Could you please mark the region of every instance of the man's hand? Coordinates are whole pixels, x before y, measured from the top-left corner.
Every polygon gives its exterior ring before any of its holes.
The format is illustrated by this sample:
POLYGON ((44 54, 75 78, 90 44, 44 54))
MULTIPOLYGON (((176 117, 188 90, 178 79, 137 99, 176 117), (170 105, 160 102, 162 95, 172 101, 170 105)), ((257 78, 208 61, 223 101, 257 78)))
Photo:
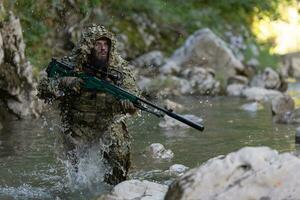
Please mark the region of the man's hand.
POLYGON ((64 77, 61 81, 62 86, 65 87, 69 87, 67 88, 71 89, 77 93, 80 93, 81 85, 83 84, 83 80, 81 78, 75 77, 64 77))
POLYGON ((125 111, 129 113, 130 114, 134 114, 137 110, 137 109, 133 104, 132 102, 127 99, 123 100, 121 100, 121 105, 125 111))

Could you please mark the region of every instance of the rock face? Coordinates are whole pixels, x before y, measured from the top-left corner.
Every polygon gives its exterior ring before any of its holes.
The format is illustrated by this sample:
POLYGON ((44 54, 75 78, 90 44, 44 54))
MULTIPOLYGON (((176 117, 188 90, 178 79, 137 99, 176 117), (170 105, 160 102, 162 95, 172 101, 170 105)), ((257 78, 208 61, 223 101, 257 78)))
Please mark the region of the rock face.
POLYGON ((247 199, 276 199, 280 200, 285 199, 299 199, 300 193, 300 188, 298 187, 300 183, 299 176, 300 159, 292 154, 288 153, 279 154, 278 152, 267 147, 245 147, 236 152, 231 153, 226 156, 221 156, 211 159, 201 166, 187 172, 171 185, 166 195, 165 200, 174 200, 211 199, 218 200, 247 199))
POLYGON ((32 73, 32 67, 30 63, 26 60, 25 55, 25 45, 23 40, 22 31, 19 19, 10 13, 7 21, 0 22, 2 25, 0 29, 0 101, 1 109, 7 111, 12 114, 18 118, 22 118, 29 115, 38 116, 41 109, 41 105, 35 96, 35 84, 33 80, 32 73))
POLYGON ((186 40, 185 44, 174 52, 170 59, 163 68, 167 68, 168 65, 174 65, 174 63, 179 66, 183 67, 194 66, 199 66, 213 68, 216 72, 216 77, 222 77, 227 82, 228 77, 236 75, 236 71, 244 71, 244 67, 241 62, 237 59, 223 41, 214 34, 211 30, 206 28, 207 29, 201 29, 197 31, 186 40))

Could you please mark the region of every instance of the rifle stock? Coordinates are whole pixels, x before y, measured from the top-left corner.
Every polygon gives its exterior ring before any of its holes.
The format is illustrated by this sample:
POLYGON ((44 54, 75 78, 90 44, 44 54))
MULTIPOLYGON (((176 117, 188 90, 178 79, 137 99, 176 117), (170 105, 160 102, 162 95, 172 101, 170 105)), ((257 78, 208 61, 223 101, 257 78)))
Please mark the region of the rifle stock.
POLYGON ((177 114, 174 112, 158 106, 146 100, 136 96, 125 90, 119 87, 104 80, 98 78, 94 76, 90 76, 82 72, 77 72, 73 71, 73 67, 63 62, 57 60, 53 58, 48 67, 46 71, 47 71, 48 77, 57 77, 72 76, 82 78, 84 81, 83 88, 88 89, 99 90, 108 93, 112 95, 116 98, 121 100, 122 99, 126 99, 132 102, 134 106, 140 109, 160 117, 165 116, 152 110, 150 110, 146 107, 151 107, 153 109, 159 110, 161 112, 169 116, 198 130, 203 131, 204 127, 203 125, 192 121, 188 119, 181 115, 177 114))

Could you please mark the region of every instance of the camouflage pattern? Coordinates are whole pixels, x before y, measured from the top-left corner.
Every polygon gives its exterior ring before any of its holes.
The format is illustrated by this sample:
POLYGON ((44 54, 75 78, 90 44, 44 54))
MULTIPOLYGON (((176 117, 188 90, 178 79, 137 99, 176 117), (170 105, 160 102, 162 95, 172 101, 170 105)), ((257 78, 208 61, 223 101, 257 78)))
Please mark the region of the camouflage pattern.
MULTIPOLYGON (((38 88, 39 92, 38 96, 47 102, 58 101, 61 112, 62 121, 64 126, 64 137, 65 145, 67 149, 69 157, 72 159, 77 150, 96 143, 103 145, 103 155, 104 161, 111 167, 111 172, 107 174, 105 178, 108 183, 115 184, 126 179, 127 172, 130 166, 130 139, 124 119, 126 112, 119 101, 112 96, 101 92, 91 91, 81 91, 80 95, 73 93, 61 84, 62 79, 55 79, 45 78, 40 81, 38 88)), ((133 74, 128 66, 127 62, 120 57, 116 51, 116 41, 114 35, 106 30, 103 26, 92 25, 82 32, 82 35, 78 45, 73 50, 69 56, 62 58, 63 61, 68 63, 73 66, 75 70, 81 71, 83 66, 87 61, 88 55, 94 47, 95 40, 104 37, 111 39, 111 44, 109 56, 109 69, 115 69, 123 72, 123 79, 121 87, 135 94, 138 94, 133 74)), ((72 161, 76 164, 76 158, 72 161)))

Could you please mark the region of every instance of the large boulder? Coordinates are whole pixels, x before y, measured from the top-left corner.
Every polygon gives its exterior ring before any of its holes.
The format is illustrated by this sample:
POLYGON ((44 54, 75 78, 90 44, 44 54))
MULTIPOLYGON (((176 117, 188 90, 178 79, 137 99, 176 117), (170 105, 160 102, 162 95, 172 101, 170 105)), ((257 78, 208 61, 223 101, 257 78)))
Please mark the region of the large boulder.
POLYGON ((32 72, 32 66, 26 58, 25 55, 25 46, 23 38, 21 25, 20 20, 11 13, 10 12, 6 21, 1 21, 0 36, 0 95, 1 109, 5 110, 18 118, 23 118, 23 117, 32 115, 34 116, 38 116, 41 110, 41 102, 38 101, 35 95, 36 93, 36 84, 33 79, 32 72))
POLYGON ((211 159, 201 166, 191 170, 186 173, 173 182, 168 191, 165 198, 167 200, 180 200, 205 199, 224 200, 253 199, 299 199, 300 193, 299 183, 300 171, 298 170, 300 166, 300 159, 291 153, 285 153, 279 154, 278 152, 267 147, 245 147, 236 152, 231 153, 226 156, 221 156, 211 159))
POLYGON ((206 29, 201 29, 195 32, 193 35, 189 36, 183 46, 176 50, 164 66, 163 66, 161 71, 164 72, 164 68, 169 68, 169 65, 177 65, 183 67, 195 66, 208 67, 213 68, 216 72, 216 76, 225 82, 227 81, 228 77, 235 75, 237 71, 243 71, 246 69, 243 65, 233 54, 230 49, 226 46, 225 42, 218 37, 209 29, 205 28, 206 29))

